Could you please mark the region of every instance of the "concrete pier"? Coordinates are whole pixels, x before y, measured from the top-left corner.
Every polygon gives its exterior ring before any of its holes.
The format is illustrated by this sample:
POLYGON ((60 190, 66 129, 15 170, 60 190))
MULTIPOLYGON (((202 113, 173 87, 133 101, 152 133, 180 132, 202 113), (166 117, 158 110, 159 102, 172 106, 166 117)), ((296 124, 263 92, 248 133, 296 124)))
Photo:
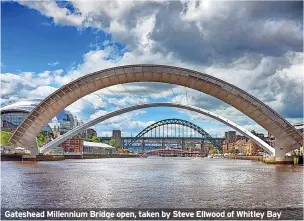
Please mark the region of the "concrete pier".
POLYGON ((232 159, 249 160, 261 161, 267 164, 293 164, 293 160, 292 157, 287 157, 282 160, 278 160, 274 157, 256 156, 230 156, 226 158, 232 159))

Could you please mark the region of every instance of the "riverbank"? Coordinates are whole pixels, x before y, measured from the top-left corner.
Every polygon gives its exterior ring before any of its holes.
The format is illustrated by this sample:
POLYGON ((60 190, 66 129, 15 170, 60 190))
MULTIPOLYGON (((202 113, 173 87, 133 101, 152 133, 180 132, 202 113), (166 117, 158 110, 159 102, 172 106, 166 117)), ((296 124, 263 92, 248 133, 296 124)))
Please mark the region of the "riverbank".
POLYGON ((22 161, 22 155, 1 155, 1 161, 22 161))
POLYGON ((246 160, 250 160, 259 161, 263 162, 267 164, 288 164, 303 165, 303 156, 297 156, 297 159, 294 158, 296 157, 286 157, 286 160, 282 161, 275 161, 274 159, 270 158, 266 158, 262 156, 239 156, 235 155, 237 156, 226 156, 223 158, 231 159, 246 160))
POLYGON ((138 155, 133 154, 135 155, 119 154, 85 154, 81 155, 64 155, 65 159, 93 159, 110 158, 131 158, 138 157, 138 155))
POLYGON ((23 155, 25 156, 19 155, 1 155, 1 161, 59 161, 67 159, 93 159, 112 158, 131 158, 138 157, 138 155, 134 155, 116 154, 84 154, 82 155, 37 155, 36 157, 32 157, 28 155, 23 155))

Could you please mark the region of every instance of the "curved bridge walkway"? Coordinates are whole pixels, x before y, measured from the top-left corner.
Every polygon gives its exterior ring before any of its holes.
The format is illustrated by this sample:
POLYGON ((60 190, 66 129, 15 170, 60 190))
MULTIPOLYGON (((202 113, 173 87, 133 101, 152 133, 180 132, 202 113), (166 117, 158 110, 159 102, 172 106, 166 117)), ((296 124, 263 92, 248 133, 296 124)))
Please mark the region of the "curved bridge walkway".
POLYGON ((111 118, 128 112, 140 109, 154 107, 173 107, 187 110, 191 111, 208 116, 221 122, 234 129, 243 135, 247 137, 255 142, 267 152, 272 155, 275 155, 275 149, 265 142, 242 127, 225 118, 214 113, 200 108, 178 104, 172 103, 149 103, 145 104, 137 105, 118 110, 99 117, 93 120, 75 128, 69 131, 62 136, 48 143, 39 150, 43 153, 47 152, 58 146, 59 144, 72 137, 78 134, 86 129, 111 118))

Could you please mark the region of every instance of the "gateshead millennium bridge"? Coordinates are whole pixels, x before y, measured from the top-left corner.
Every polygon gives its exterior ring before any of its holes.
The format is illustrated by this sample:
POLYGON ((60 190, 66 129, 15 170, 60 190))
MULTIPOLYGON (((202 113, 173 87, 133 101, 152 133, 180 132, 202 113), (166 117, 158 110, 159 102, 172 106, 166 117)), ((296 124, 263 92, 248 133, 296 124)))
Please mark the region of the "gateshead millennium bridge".
MULTIPOLYGON (((275 111, 258 99, 237 87, 224 81, 209 75, 195 71, 177 67, 161 65, 129 65, 110 68, 92 73, 79 78, 63 86, 50 95, 45 99, 33 110, 16 130, 10 140, 12 144, 29 148, 34 155, 39 153, 36 140, 37 135, 44 125, 58 113, 66 107, 81 98, 98 90, 115 85, 134 82, 161 82, 179 85, 199 91, 208 94, 221 100, 237 109, 252 119, 275 137, 275 146, 273 152, 270 148, 268 152, 272 152, 276 161, 284 160, 285 154, 303 145, 303 137, 290 123, 275 111)), ((49 149, 47 147, 41 149, 42 152, 49 149)))

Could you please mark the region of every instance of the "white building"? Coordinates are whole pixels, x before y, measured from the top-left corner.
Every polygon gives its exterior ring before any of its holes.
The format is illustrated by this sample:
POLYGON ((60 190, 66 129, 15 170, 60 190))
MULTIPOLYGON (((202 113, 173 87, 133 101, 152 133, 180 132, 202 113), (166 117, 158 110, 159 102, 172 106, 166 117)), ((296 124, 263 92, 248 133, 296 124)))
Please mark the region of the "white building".
POLYGON ((115 154, 116 152, 116 148, 110 145, 103 143, 99 143, 83 141, 83 153, 86 154, 115 154))
POLYGON ((294 126, 300 133, 304 133, 304 123, 303 122, 299 122, 301 123, 294 124, 294 126))

